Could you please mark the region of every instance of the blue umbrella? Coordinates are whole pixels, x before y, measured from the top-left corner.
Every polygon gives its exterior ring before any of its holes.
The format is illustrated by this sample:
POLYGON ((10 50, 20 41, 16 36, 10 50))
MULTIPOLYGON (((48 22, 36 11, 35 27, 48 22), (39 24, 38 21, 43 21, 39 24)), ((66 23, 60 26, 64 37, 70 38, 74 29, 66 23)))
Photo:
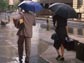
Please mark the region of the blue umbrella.
POLYGON ((18 6, 18 7, 22 8, 22 9, 27 11, 38 12, 42 10, 43 8, 40 3, 31 1, 25 1, 21 2, 18 6))

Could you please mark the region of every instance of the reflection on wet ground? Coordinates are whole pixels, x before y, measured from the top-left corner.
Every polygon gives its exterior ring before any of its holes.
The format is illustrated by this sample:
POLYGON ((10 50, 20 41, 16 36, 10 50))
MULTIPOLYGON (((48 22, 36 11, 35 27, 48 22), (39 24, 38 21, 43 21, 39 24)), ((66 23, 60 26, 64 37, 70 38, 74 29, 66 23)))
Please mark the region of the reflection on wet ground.
MULTIPOLYGON (((13 23, 9 23, 8 25, 4 26, 0 26, 0 63, 18 63, 18 59, 17 50, 17 40, 18 38, 16 34, 17 30, 14 26, 13 23)), ((31 52, 30 63, 40 63, 38 62, 42 63, 46 63, 46 61, 39 56, 38 53, 38 46, 39 42, 38 44, 39 40, 39 30, 40 24, 36 24, 38 25, 34 26, 33 30, 34 34, 33 32, 32 44, 31 42, 32 46, 31 47, 31 52)))
POLYGON ((6 63, 12 61, 13 61, 15 60, 11 58, 17 56, 17 49, 13 47, 17 47, 17 45, 12 43, 15 43, 17 39, 16 38, 14 31, 14 30, 9 27, 11 26, 0 26, 0 63, 6 63), (16 39, 16 40, 15 40, 15 39, 16 39))
MULTIPOLYGON (((56 61, 55 58, 56 56, 54 55, 57 55, 55 50, 52 45, 53 45, 53 42, 50 38, 51 34, 55 31, 49 30, 51 31, 46 31, 46 29, 45 28, 41 28, 41 23, 44 27, 43 23, 44 24, 46 23, 42 21, 43 22, 40 21, 39 23, 39 20, 36 26, 34 26, 33 30, 33 34, 31 49, 30 63, 50 63, 48 62, 55 63, 84 63, 80 61, 75 58, 75 52, 66 52, 68 51, 65 52, 66 56, 65 54, 66 59, 65 57, 66 60, 63 62, 56 61), (70 59, 67 59, 68 57, 70 59)), ((14 26, 12 22, 8 24, 6 25, 8 26, 0 26, 0 63, 18 63, 17 46, 17 40, 18 38, 16 34, 17 30, 14 26)), ((24 56, 25 58, 25 53, 24 56)))

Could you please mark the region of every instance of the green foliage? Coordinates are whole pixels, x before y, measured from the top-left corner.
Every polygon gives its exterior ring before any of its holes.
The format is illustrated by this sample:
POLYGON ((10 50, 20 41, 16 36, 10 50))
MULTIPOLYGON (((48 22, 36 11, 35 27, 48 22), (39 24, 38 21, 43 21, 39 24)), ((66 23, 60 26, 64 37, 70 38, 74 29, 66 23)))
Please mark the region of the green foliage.
POLYGON ((0 0, 0 11, 4 11, 8 9, 8 4, 7 0, 0 0))
POLYGON ((17 9, 18 7, 19 2, 18 2, 14 4, 14 9, 17 9))

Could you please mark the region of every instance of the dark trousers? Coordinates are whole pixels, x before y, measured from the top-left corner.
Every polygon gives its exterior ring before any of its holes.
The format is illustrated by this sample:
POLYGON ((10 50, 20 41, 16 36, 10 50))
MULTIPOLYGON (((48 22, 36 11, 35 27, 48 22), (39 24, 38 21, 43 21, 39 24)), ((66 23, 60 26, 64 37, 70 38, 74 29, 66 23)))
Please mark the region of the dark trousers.
POLYGON ((23 57, 24 46, 25 48, 25 52, 26 58, 25 56, 25 61, 29 61, 30 52, 31 42, 31 38, 26 37, 22 36, 19 36, 18 39, 18 50, 19 60, 21 61, 23 57))

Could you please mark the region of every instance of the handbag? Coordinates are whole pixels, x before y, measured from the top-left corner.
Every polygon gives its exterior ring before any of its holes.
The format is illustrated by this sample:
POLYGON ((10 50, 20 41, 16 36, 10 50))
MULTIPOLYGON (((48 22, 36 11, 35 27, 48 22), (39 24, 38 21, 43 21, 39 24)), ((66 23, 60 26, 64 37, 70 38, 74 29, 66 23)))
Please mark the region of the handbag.
POLYGON ((55 41, 54 42, 53 46, 57 49, 59 49, 60 43, 58 37, 56 33, 54 33, 51 35, 51 39, 55 41))
POLYGON ((21 12, 19 13, 21 16, 21 18, 17 19, 13 19, 14 24, 16 28, 20 29, 24 28, 24 17, 22 13, 21 12))
POLYGON ((13 20, 15 27, 19 29, 24 28, 24 24, 23 19, 13 19, 13 20))
POLYGON ((55 33, 54 32, 51 36, 51 39, 54 40, 57 38, 57 34, 55 33))
POLYGON ((68 36, 67 39, 66 38, 64 48, 69 51, 75 51, 76 50, 76 46, 78 42, 77 40, 69 38, 68 36))

